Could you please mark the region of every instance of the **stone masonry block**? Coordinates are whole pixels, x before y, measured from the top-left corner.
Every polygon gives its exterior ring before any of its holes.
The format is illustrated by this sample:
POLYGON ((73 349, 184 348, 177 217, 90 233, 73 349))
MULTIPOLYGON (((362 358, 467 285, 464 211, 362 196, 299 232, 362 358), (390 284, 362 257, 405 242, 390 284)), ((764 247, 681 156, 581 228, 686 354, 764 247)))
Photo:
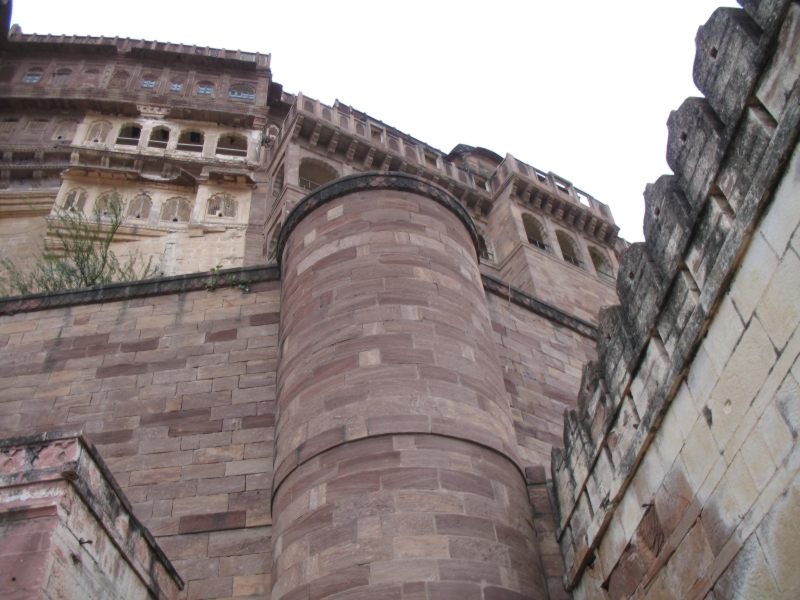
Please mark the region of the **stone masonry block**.
POLYGON ((659 272, 662 281, 667 282, 671 281, 679 267, 687 244, 696 220, 697 212, 689 203, 677 177, 665 175, 659 178, 655 184, 649 184, 644 191, 645 205, 644 230, 648 254, 659 272))
POLYGON ((632 351, 636 356, 644 346, 656 321, 666 287, 661 281, 657 270, 647 253, 645 244, 638 243, 631 246, 622 256, 620 262, 620 275, 617 280, 617 292, 626 317, 625 321, 630 325, 628 334, 633 346, 632 351))
POLYGON ((695 211, 702 206, 718 170, 725 146, 725 127, 707 101, 701 98, 688 98, 677 111, 672 112, 668 120, 669 135, 667 153, 667 163, 682 183, 687 199, 695 211))
POLYGON ((781 23, 787 5, 793 4, 791 0, 736 0, 743 8, 768 35, 773 35, 776 29, 781 23))
POLYGON ((697 50, 694 65, 694 81, 727 128, 732 128, 738 120, 760 72, 766 44, 762 45, 762 30, 743 9, 719 8, 712 15, 705 25, 701 26, 696 37, 697 50))

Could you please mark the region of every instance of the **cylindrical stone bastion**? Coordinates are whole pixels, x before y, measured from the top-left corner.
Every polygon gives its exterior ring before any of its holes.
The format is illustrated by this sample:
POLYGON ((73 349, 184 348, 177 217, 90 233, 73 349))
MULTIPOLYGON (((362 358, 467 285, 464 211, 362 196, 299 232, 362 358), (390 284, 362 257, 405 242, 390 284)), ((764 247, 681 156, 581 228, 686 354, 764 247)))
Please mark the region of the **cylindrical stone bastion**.
POLYGON ((341 178, 307 195, 287 217, 278 244, 283 279, 281 308, 273 514, 272 600, 377 600, 485 600, 547 598, 523 475, 520 471, 510 407, 505 393, 477 261, 477 233, 467 210, 443 189, 418 177, 397 173, 368 173, 341 178))

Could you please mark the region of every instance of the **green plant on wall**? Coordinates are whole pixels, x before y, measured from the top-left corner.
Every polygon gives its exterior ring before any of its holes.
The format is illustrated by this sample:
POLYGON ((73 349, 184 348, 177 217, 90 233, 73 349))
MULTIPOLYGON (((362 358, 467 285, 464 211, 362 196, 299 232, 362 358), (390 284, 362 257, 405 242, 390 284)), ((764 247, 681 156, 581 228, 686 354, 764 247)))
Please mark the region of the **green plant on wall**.
POLYGON ((73 289, 117 282, 133 281, 158 275, 160 266, 153 264, 152 258, 145 259, 138 250, 120 259, 110 248, 125 219, 126 203, 115 190, 96 204, 90 216, 74 208, 55 207, 47 221, 48 239, 49 243, 43 244, 39 254, 24 262, 16 262, 8 258, 0 259, 0 264, 5 272, 0 281, 0 291, 1 295, 25 294, 73 289))

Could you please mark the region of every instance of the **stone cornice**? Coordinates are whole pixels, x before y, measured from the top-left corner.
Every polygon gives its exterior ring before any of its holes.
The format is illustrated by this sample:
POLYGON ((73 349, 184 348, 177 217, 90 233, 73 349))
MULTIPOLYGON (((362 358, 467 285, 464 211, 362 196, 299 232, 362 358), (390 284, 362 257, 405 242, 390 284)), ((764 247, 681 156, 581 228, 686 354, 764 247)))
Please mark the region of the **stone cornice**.
POLYGON ((441 187, 416 176, 397 172, 370 172, 343 177, 320 187, 304 197, 291 211, 281 229, 277 246, 277 258, 280 263, 285 245, 291 232, 306 216, 321 206, 343 196, 364 191, 379 190, 391 190, 408 192, 427 197, 453 212, 466 227, 473 242, 477 258, 479 254, 479 235, 472 219, 465 207, 453 196, 441 187))
POLYGON ((278 281, 280 277, 279 268, 274 264, 233 268, 221 270, 217 273, 205 272, 96 286, 78 289, 0 298, 0 315, 12 315, 18 313, 88 304, 116 301, 152 296, 221 288, 236 285, 241 282, 250 285, 268 281, 278 281))

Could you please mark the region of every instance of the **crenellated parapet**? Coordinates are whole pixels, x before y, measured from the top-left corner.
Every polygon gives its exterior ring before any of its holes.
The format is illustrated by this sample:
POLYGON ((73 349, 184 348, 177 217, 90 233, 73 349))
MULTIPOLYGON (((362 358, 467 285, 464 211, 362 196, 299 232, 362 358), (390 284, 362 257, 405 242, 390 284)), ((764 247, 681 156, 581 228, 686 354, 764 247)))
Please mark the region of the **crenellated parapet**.
MULTIPOLYGON (((719 8, 698 32, 694 79, 704 98, 689 98, 669 118, 668 163, 675 175, 665 175, 645 189, 645 242, 632 245, 621 258, 616 288, 621 304, 601 310, 598 337, 598 361, 584 367, 578 410, 565 415, 564 449, 554 449, 552 459, 553 493, 558 536, 566 564, 565 587, 576 588, 587 574, 608 589, 610 576, 653 504, 633 505, 625 495, 657 432, 750 241, 755 224, 763 213, 797 141, 800 118, 800 90, 796 85, 800 69, 797 62, 799 5, 786 0, 740 1, 743 9, 719 8), (609 528, 613 521, 625 523, 625 527, 609 528), (624 529, 625 540, 614 538, 624 529)), ((660 541, 657 550, 669 553, 681 541, 673 536, 660 541)))

